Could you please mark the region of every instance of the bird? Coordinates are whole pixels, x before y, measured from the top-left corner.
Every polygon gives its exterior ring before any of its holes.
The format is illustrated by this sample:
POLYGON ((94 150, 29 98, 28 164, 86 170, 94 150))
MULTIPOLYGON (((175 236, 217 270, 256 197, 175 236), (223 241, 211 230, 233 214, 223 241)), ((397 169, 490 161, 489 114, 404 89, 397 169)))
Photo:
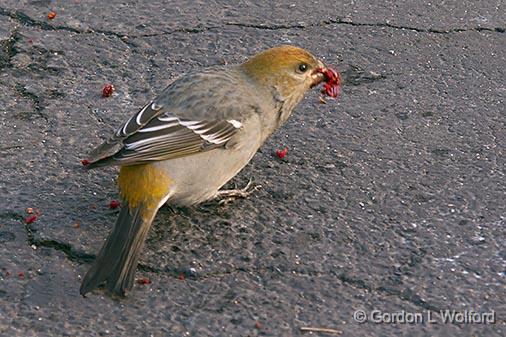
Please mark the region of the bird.
POLYGON ((281 45, 262 51, 238 65, 213 66, 188 72, 172 82, 156 97, 134 114, 113 133, 109 139, 92 151, 83 162, 87 169, 109 166, 120 166, 117 182, 121 199, 121 208, 116 223, 99 252, 93 264, 84 277, 80 289, 82 296, 101 286, 112 295, 124 296, 133 287, 135 274, 140 254, 154 218, 159 208, 165 204, 187 206, 222 197, 244 197, 252 191, 219 189, 244 168, 268 137, 286 121, 308 90, 325 81, 335 89, 339 84, 334 77, 336 73, 304 48, 288 45, 281 45))

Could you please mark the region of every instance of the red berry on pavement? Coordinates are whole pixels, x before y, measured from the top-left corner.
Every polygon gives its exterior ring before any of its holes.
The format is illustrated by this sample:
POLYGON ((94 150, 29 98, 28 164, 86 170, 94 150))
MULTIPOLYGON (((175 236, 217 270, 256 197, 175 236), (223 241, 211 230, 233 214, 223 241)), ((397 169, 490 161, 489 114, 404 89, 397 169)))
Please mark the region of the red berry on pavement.
POLYGON ((105 97, 109 97, 113 94, 114 90, 115 90, 113 85, 111 84, 106 84, 103 88, 102 92, 102 96, 105 97))
POLYGON ((120 205, 120 201, 116 200, 111 200, 109 204, 109 208, 111 209, 115 209, 119 207, 120 205))
POLYGON ((288 149, 289 148, 285 148, 282 150, 278 150, 276 151, 276 155, 281 159, 282 159, 287 155, 288 149))
POLYGON ((143 285, 151 284, 151 283, 150 279, 146 278, 141 278, 137 280, 137 283, 143 285))
POLYGON ((37 220, 37 215, 33 215, 26 217, 24 221, 25 221, 26 224, 31 224, 37 220))

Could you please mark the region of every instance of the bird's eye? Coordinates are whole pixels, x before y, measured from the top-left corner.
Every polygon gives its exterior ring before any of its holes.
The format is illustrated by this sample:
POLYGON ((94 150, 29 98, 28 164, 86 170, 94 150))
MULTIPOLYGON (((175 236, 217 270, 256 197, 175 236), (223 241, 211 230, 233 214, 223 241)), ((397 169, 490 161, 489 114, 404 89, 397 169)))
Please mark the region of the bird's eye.
POLYGON ((305 63, 301 63, 300 65, 299 63, 298 70, 299 72, 303 73, 307 71, 308 67, 309 66, 305 63))

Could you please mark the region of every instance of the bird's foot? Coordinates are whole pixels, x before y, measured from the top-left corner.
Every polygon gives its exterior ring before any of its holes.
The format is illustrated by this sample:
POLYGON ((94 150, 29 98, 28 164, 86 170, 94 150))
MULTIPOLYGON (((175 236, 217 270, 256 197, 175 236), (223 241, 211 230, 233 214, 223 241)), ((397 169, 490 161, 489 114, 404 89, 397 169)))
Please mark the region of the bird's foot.
POLYGON ((223 190, 219 190, 216 194, 214 198, 219 200, 219 204, 222 205, 226 204, 236 199, 241 198, 246 198, 263 186, 252 183, 254 182, 250 179, 248 183, 244 188, 240 189, 223 190))

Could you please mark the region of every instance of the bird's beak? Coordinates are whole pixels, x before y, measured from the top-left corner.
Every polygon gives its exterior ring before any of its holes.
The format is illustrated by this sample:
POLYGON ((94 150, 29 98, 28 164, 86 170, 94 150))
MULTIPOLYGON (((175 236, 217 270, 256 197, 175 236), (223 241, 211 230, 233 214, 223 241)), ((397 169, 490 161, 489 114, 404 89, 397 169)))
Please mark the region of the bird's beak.
POLYGON ((339 73, 335 70, 330 67, 328 67, 320 61, 318 61, 320 67, 316 68, 311 75, 312 77, 312 81, 310 86, 313 87, 323 82, 326 82, 323 84, 322 93, 323 93, 332 98, 337 98, 339 94, 340 90, 341 82, 341 77, 339 73))
POLYGON ((312 71, 311 78, 312 78, 311 87, 312 88, 318 85, 324 81, 326 80, 325 70, 327 69, 326 65, 322 62, 318 60, 318 65, 316 69, 312 71))

